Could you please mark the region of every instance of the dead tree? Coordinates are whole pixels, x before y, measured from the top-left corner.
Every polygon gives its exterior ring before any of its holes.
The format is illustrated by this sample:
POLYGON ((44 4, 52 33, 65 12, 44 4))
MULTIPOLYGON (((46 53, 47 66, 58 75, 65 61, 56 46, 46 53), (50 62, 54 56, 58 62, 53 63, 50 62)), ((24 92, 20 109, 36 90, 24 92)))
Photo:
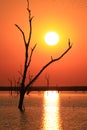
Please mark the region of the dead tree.
POLYGON ((45 77, 47 85, 48 88, 49 86, 49 81, 50 79, 48 74, 46 74, 45 77))
POLYGON ((29 86, 30 88, 33 82, 34 84, 34 82, 41 74, 48 66, 55 62, 60 60, 71 48, 72 46, 70 42, 68 47, 59 57, 55 58, 54 59, 51 55, 50 61, 48 61, 48 63, 43 66, 38 73, 34 76, 33 77, 27 84, 25 84, 27 76, 28 70, 29 67, 31 62, 34 51, 36 47, 36 44, 33 46, 31 50, 29 49, 30 45, 29 47, 30 44, 32 32, 32 24, 33 16, 31 15, 31 11, 29 5, 29 0, 27 0, 27 7, 29 22, 29 34, 28 39, 26 42, 25 34, 24 32, 19 25, 15 24, 15 25, 17 28, 21 33, 22 34, 25 47, 25 56, 24 65, 22 77, 20 88, 20 94, 18 107, 22 112, 23 110, 23 102, 25 93, 29 90, 29 86))
POLYGON ((12 80, 8 79, 8 80, 10 84, 10 92, 9 92, 11 95, 12 97, 12 80))

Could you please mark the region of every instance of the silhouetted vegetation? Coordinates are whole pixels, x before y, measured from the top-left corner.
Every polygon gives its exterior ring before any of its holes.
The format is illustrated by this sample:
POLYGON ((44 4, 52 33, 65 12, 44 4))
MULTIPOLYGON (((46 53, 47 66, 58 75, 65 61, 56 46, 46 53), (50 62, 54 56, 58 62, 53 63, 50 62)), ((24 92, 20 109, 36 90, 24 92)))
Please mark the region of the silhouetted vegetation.
MULTIPOLYGON (((26 85, 26 79, 28 72, 29 67, 31 62, 34 51, 36 48, 37 44, 34 45, 31 50, 29 49, 30 47, 31 38, 32 34, 32 21, 34 17, 31 15, 31 11, 29 5, 29 0, 27 0, 27 7, 29 22, 29 28, 30 26, 29 31, 28 40, 26 40, 24 31, 22 29, 18 24, 15 24, 15 25, 17 28, 21 33, 22 34, 25 47, 25 57, 24 64, 23 73, 21 73, 22 81, 21 79, 20 88, 20 95, 18 107, 22 112, 23 110, 23 104, 24 96, 27 91, 29 92, 29 87, 31 87, 32 83, 34 83, 35 80, 38 79, 38 78, 45 69, 50 65, 55 62, 60 60, 71 48, 72 46, 70 42, 70 41, 69 39, 68 47, 59 57, 55 58, 54 59, 51 55, 50 61, 48 61, 48 63, 44 65, 36 75, 31 78, 30 79, 28 83, 26 85)), ((49 81, 47 76, 47 82, 49 81)))

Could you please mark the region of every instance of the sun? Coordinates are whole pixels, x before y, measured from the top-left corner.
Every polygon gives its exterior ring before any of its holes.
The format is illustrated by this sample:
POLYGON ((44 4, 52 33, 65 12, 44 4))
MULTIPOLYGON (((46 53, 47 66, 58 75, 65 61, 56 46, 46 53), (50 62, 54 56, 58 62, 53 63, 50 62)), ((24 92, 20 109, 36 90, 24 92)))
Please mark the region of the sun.
POLYGON ((59 41, 59 39, 60 39, 58 34, 55 32, 47 32, 44 37, 45 42, 49 45, 52 46, 56 45, 59 41))

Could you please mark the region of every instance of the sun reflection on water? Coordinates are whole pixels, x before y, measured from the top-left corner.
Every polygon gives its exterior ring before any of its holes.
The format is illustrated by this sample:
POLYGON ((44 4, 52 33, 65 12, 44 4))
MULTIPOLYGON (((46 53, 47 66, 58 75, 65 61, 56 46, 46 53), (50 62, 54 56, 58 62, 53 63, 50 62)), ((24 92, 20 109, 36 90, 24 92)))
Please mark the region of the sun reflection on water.
POLYGON ((47 93, 47 90, 44 94, 44 105, 45 103, 44 112, 44 129, 47 130, 59 130, 59 103, 58 105, 59 101, 59 96, 58 92, 55 91, 51 92, 53 91, 48 91, 47 93))

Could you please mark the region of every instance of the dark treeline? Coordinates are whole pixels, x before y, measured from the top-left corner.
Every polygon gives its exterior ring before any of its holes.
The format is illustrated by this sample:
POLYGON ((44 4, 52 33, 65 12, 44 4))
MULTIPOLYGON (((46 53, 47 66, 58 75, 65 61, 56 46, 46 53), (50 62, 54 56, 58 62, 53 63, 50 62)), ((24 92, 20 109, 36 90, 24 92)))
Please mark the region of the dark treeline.
MULTIPOLYGON (((48 90, 55 91, 87 91, 87 86, 48 86, 50 87, 44 86, 35 86, 31 87, 27 90, 32 91, 50 91, 48 90)), ((17 87, 13 86, 15 87, 5 86, 0 86, 0 91, 20 91, 20 87, 17 87)))

